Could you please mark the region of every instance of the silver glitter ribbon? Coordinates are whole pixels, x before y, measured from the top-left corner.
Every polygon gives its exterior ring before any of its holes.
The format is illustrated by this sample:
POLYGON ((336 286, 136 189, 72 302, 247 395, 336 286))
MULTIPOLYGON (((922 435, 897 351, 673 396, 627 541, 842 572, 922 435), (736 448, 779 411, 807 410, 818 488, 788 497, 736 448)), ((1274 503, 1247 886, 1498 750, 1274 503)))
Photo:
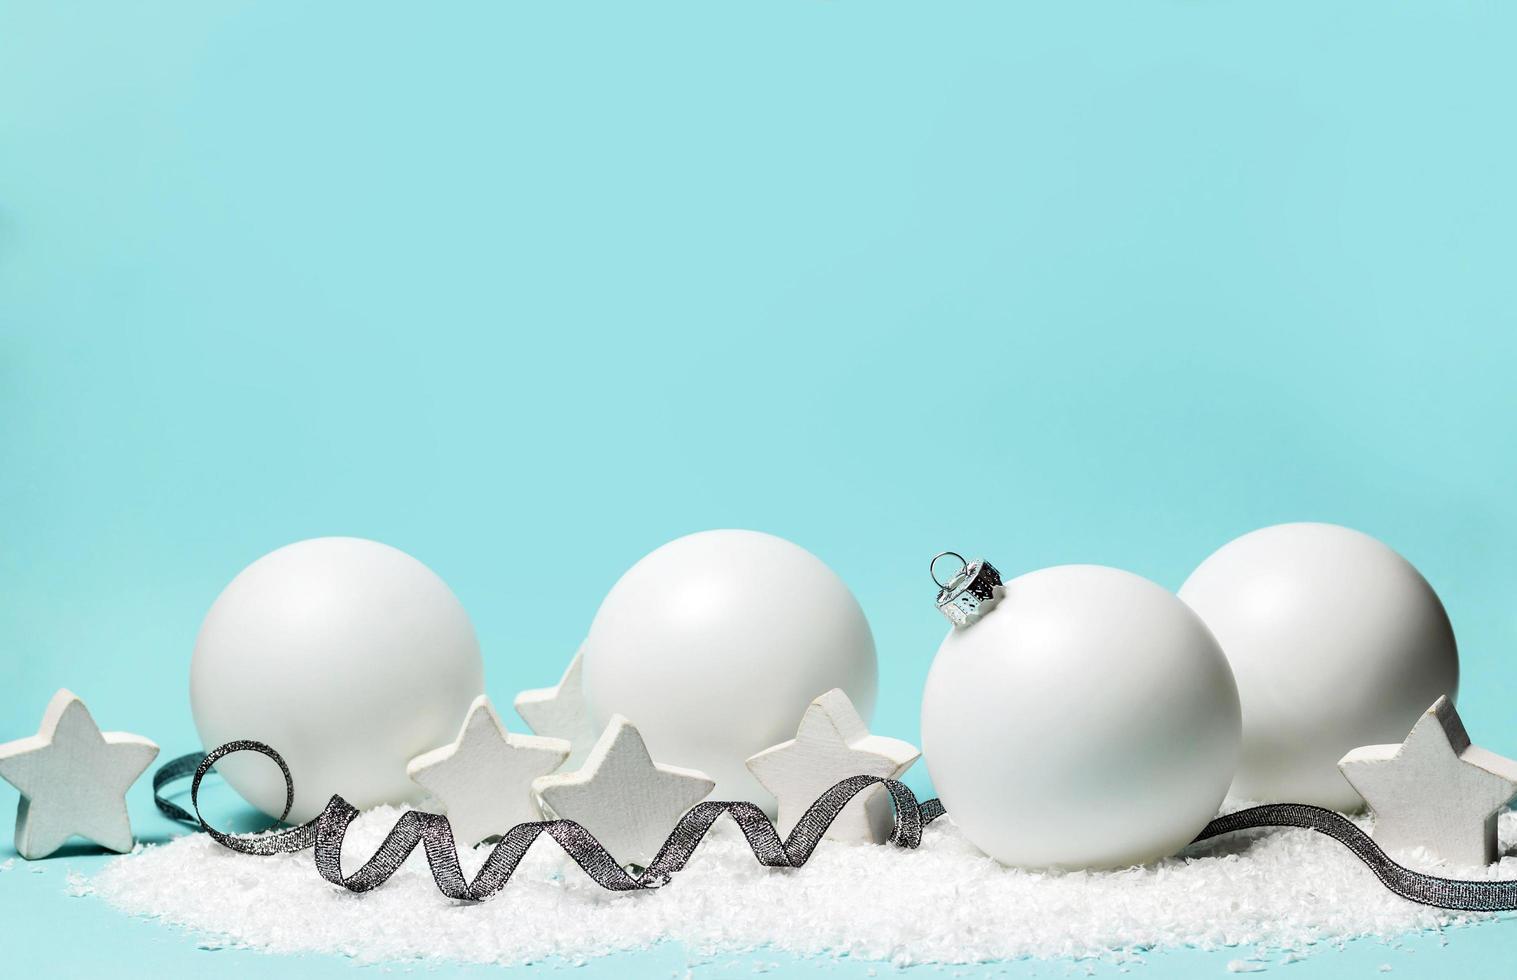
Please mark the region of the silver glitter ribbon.
POLYGON ((1284 827, 1308 829, 1329 837, 1346 847, 1370 869, 1387 889, 1401 897, 1419 903, 1446 909, 1468 911, 1517 911, 1517 880, 1473 880, 1451 879, 1413 871, 1392 860, 1369 835, 1346 817, 1334 811, 1308 804, 1281 803, 1256 806, 1219 817, 1205 826, 1193 843, 1241 830, 1284 827))
MULTIPOLYGON (((313 849, 317 870, 325 880, 357 893, 381 886, 420 843, 438 889, 449 899, 484 901, 503 889, 533 843, 544 834, 552 838, 600 887, 617 892, 655 889, 667 884, 686 864, 715 821, 724 814, 733 817, 761 866, 780 868, 802 868, 844 806, 859 793, 879 784, 887 790, 895 807, 896 825, 889 842, 908 849, 920 845, 923 827, 946 812, 938 798, 919 803, 910 789, 896 780, 860 775, 841 780, 814 802, 783 841, 763 810, 748 802, 702 802, 682 816, 647 869, 632 871, 622 867, 583 826, 567 819, 520 824, 503 833, 472 880, 465 878, 447 817, 415 810, 406 812, 390 830, 374 855, 352 875, 342 874, 341 847, 348 827, 360 812, 336 794, 314 820, 277 834, 233 835, 214 829, 199 812, 198 794, 202 780, 216 762, 234 752, 251 751, 267 756, 279 766, 286 782, 286 803, 280 822, 288 815, 294 796, 293 780, 286 763, 274 749, 258 741, 240 740, 221 745, 208 754, 193 753, 172 760, 158 769, 153 780, 155 803, 166 816, 201 829, 223 846, 243 854, 269 855, 313 849), (193 814, 164 797, 166 786, 190 776, 193 814)), ((1341 814, 1316 806, 1286 803, 1257 806, 1211 820, 1192 843, 1243 830, 1286 827, 1314 830, 1346 846, 1391 892, 1414 902, 1453 910, 1482 911, 1517 910, 1517 881, 1457 880, 1415 872, 1393 861, 1363 830, 1341 814)))
POLYGON ((550 837, 601 887, 611 891, 651 890, 667 884, 686 864, 715 821, 725 813, 737 823, 760 865, 794 869, 805 865, 831 823, 852 798, 875 785, 883 785, 894 803, 897 823, 889 841, 904 848, 918 847, 924 826, 945 812, 937 799, 919 803, 910 789, 896 780, 861 775, 839 781, 811 806, 784 840, 760 808, 749 802, 702 802, 684 814, 647 868, 634 872, 622 867, 582 825, 567 819, 516 824, 502 835, 473 879, 468 881, 461 868, 453 834, 447 817, 415 810, 403 813, 372 857, 352 875, 342 874, 341 846, 348 827, 360 812, 336 794, 314 820, 288 830, 266 835, 229 835, 210 826, 199 811, 198 794, 202 780, 217 761, 240 750, 265 754, 278 765, 286 780, 286 803, 281 822, 293 803, 293 781, 286 763, 274 749, 258 741, 240 740, 221 745, 207 755, 193 754, 174 759, 159 769, 154 778, 155 801, 164 815, 199 827, 224 847, 244 854, 265 855, 295 852, 313 847, 317 870, 327 881, 358 893, 381 886, 420 843, 439 891, 451 899, 474 901, 489 899, 503 889, 533 843, 544 834, 550 837), (193 815, 163 796, 165 786, 190 774, 193 815))

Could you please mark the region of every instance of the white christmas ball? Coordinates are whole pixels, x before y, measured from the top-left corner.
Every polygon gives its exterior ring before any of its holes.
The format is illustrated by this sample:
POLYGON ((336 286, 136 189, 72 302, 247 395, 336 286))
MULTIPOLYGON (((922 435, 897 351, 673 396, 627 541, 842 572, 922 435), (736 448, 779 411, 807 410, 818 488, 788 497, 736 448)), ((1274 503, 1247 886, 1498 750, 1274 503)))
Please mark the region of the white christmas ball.
POLYGON ((1457 647, 1449 620, 1437 595, 1413 566, 1386 545, 1358 531, 1330 524, 1292 523, 1259 529, 1222 546, 1193 572, 1178 593, 1210 627, 1228 657, 1237 680, 1243 709, 1243 746, 1232 795, 1247 800, 1304 802, 1341 810, 1357 809, 1363 802, 1337 769, 1336 762, 1349 750, 1364 745, 1400 742, 1421 714, 1441 695, 1455 696, 1458 677, 1457 647))
POLYGON ((922 708, 923 751, 932 781, 949 814, 970 841, 1003 864, 1024 867, 1103 868, 1141 864, 1179 851, 1216 813, 1233 775, 1240 739, 1239 700, 1226 658, 1205 625, 1176 595, 1135 574, 1103 566, 1067 565, 1030 572, 1005 583, 1003 597, 977 622, 949 631, 929 671, 922 708))
POLYGON ((839 577, 814 555, 785 539, 748 530, 713 530, 685 536, 656 549, 629 569, 607 594, 594 618, 582 650, 585 694, 600 725, 620 713, 638 727, 657 762, 701 770, 717 782, 712 799, 749 800, 772 810, 775 802, 744 767, 747 757, 792 738, 810 700, 834 688, 842 688, 866 719, 873 710, 877 681, 875 648, 870 628, 856 599, 839 577))
MULTIPOLYGON (((205 618, 196 643, 191 670, 191 703, 197 730, 207 750, 234 739, 254 739, 270 745, 288 762, 296 788, 290 820, 302 823, 318 814, 335 792, 358 808, 416 800, 421 790, 405 774, 410 758, 452 741, 473 699, 483 692, 483 667, 471 620, 446 584, 421 562, 390 546, 358 538, 330 537, 297 542, 264 556, 243 570, 218 597, 205 618)), ((216 768, 243 799, 276 818, 283 808, 286 790, 282 774, 270 761, 248 752, 227 756, 216 768)))

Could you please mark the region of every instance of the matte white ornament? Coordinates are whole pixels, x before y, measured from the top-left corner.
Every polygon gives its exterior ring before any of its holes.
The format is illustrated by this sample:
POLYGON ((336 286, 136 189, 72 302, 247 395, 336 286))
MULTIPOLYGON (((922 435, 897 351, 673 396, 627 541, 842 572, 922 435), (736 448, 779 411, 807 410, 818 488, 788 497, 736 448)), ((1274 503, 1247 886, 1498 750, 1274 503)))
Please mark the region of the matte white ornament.
POLYGON ((583 655, 582 651, 576 653, 558 684, 552 687, 522 691, 515 697, 514 708, 535 734, 567 740, 572 748, 563 767, 576 768, 581 764, 596 740, 599 731, 590 708, 584 697, 582 683, 583 655))
MULTIPOLYGON (((898 780, 921 755, 918 749, 905 741, 871 734, 866 723, 842 690, 835 689, 815 699, 805 711, 795 738, 750 757, 746 764, 758 781, 778 799, 778 832, 787 835, 811 805, 839 781, 859 774, 898 780)), ((837 840, 879 843, 887 840, 894 826, 893 810, 887 792, 880 786, 853 797, 826 831, 825 836, 837 840)))
POLYGON ((1177 852, 1215 815, 1233 774, 1240 736, 1238 696, 1225 656, 1199 617, 1169 591, 1130 572, 1093 565, 1067 565, 1027 573, 995 588, 995 603, 967 626, 952 628, 939 649, 926 682, 922 711, 922 749, 935 787, 954 820, 973 843, 1004 864, 1026 867, 1113 867, 1139 864, 1177 852))
POLYGON ((583 647, 585 692, 599 723, 621 713, 638 725, 656 758, 708 772, 717 782, 717 796, 773 807, 773 801, 743 765, 748 757, 791 736, 808 704, 820 692, 841 687, 867 719, 873 709, 877 679, 874 641, 862 611, 844 582, 816 557, 789 541, 750 530, 714 530, 690 535, 661 546, 628 570, 603 599, 583 647))
POLYGON ((456 841, 468 847, 493 835, 501 834, 518 824, 542 819, 532 784, 534 780, 555 771, 569 755, 570 744, 562 739, 509 734, 486 696, 481 695, 472 705, 455 742, 419 755, 406 766, 409 777, 443 803, 456 841))
MULTIPOLYGON (((358 808, 419 800, 421 792, 405 773, 410 759, 450 740, 474 698, 483 692, 483 668, 473 628, 461 604, 440 578, 416 559, 382 543, 354 538, 320 538, 289 545, 259 559, 238 575, 215 600, 200 630, 191 667, 191 704, 201 740, 208 749, 233 739, 256 739, 274 747, 288 763, 296 787, 291 821, 310 820, 338 793, 358 808)), ((245 752, 219 762, 216 769, 250 803, 274 817, 283 809, 286 789, 281 773, 264 759, 245 752)))
POLYGON ((557 818, 575 820, 589 831, 622 865, 648 866, 682 816, 712 792, 715 782, 699 771, 655 763, 638 730, 624 717, 614 716, 578 771, 540 777, 533 783, 546 811, 557 818))
POLYGON ((1459 658, 1452 628, 1437 595, 1413 566, 1386 545, 1358 531, 1330 524, 1296 523, 1263 528, 1233 540, 1204 561, 1181 587, 1178 595, 1201 615, 1227 654, 1238 684, 1243 713, 1243 745, 1231 795, 1243 800, 1311 803, 1338 810, 1358 810, 1363 801, 1336 768, 1338 760, 1352 748, 1399 740, 1429 704, 1441 695, 1456 696, 1459 658))
POLYGON ((0 745, 0 776, 20 791, 15 832, 16 851, 27 860, 43 858, 57 850, 75 834, 116 852, 131 851, 134 841, 124 794, 158 754, 158 745, 143 737, 121 732, 101 732, 82 700, 68 690, 59 690, 50 701, 37 734, 0 745))
POLYGON ((1473 745, 1450 699, 1441 696, 1420 718, 1402 743, 1365 746, 1350 751, 1338 763, 1343 774, 1368 803, 1376 818, 1370 835, 1388 852, 1422 847, 1444 861, 1463 867, 1485 866, 1499 859, 1496 818, 1517 793, 1517 762, 1473 745))

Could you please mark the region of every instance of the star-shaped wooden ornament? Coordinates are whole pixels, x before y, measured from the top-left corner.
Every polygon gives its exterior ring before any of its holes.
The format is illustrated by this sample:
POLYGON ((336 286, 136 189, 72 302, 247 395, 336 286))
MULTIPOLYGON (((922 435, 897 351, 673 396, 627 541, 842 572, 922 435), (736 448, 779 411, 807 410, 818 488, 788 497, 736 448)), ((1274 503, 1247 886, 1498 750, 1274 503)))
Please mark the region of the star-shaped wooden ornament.
POLYGON ((569 755, 569 743, 559 738, 509 734, 487 697, 482 695, 473 702, 456 740, 452 744, 428 751, 410 760, 406 773, 444 805, 456 842, 469 847, 491 836, 501 834, 518 824, 542 819, 532 786, 535 779, 556 770, 569 755))
MULTIPOLYGON (((842 689, 833 689, 815 699, 806 709, 795 738, 750 757, 745 764, 762 785, 778 799, 778 831, 786 836, 808 808, 837 782, 854 775, 865 775, 897 779, 921 756, 918 748, 900 740, 871 734, 865 721, 842 689)), ((873 787, 850 800, 824 834, 831 839, 878 843, 887 840, 895 824, 891 804, 883 787, 873 787)))
POLYGON ((158 754, 159 746, 144 737, 120 732, 101 732, 82 700, 68 690, 60 690, 52 697, 37 734, 0 745, 0 776, 20 791, 14 844, 21 857, 31 860, 48 856, 75 834, 116 852, 131 850, 134 840, 124 794, 158 754))
POLYGON ((1359 747, 1346 754, 1338 764, 1343 775, 1367 802, 1375 817, 1371 836, 1388 852, 1422 847, 1440 859, 1461 867, 1485 866, 1499 858, 1496 829, 1498 815, 1517 794, 1517 762, 1473 745, 1450 699, 1441 697, 1422 716, 1402 743, 1359 747))
POLYGON ((699 771, 655 763, 637 729, 625 718, 617 714, 611 720, 578 771, 544 776, 533 784, 545 807, 554 817, 576 821, 585 828, 624 866, 647 867, 682 816, 713 791, 714 781, 699 771))
POLYGON ((576 768, 583 762, 599 733, 590 708, 584 697, 582 682, 582 652, 577 652, 558 684, 551 687, 522 691, 515 698, 514 707, 533 732, 539 735, 567 740, 571 746, 570 754, 564 765, 568 768, 576 768))

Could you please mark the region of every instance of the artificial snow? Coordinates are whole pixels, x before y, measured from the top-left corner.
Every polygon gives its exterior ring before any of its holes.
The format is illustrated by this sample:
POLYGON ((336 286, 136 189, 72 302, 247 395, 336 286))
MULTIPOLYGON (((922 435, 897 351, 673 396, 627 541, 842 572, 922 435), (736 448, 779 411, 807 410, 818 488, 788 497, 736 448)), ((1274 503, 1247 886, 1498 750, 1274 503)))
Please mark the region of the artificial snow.
MULTIPOLYGON (((310 852, 261 858, 229 852, 201 833, 114 859, 93 881, 94 893, 120 908, 196 931, 204 948, 241 947, 280 953, 338 953, 363 961, 442 960, 510 965, 562 956, 568 962, 674 940, 698 957, 731 954, 767 946, 803 955, 847 956, 905 966, 923 963, 967 963, 1026 957, 1131 959, 1145 950, 1161 947, 1254 947, 1227 969, 1252 973, 1261 958, 1296 960, 1313 944, 1469 923, 1491 915, 1442 911, 1396 898, 1343 846, 1307 830, 1256 831, 1224 837, 1152 865, 1111 872, 1031 872, 1004 868, 974 849, 946 817, 927 827, 919 850, 824 841, 803 869, 761 868, 729 821, 722 822, 668 887, 646 893, 609 893, 596 886, 547 838, 540 839, 502 893, 482 904, 453 902, 437 891, 420 847, 385 886, 365 894, 352 894, 319 878, 310 852)), ((402 810, 384 807, 363 814, 349 827, 343 865, 349 874, 369 858, 402 810)), ((1414 867, 1450 876, 1517 878, 1517 856, 1486 869, 1450 869, 1402 855, 1414 867)), ((466 873, 478 869, 489 850, 483 846, 462 854, 466 873)), ((1500 820, 1504 846, 1517 837, 1517 814, 1500 820)))
POLYGON ((94 893, 93 883, 85 875, 73 870, 69 870, 65 877, 66 893, 71 897, 85 897, 94 893))

